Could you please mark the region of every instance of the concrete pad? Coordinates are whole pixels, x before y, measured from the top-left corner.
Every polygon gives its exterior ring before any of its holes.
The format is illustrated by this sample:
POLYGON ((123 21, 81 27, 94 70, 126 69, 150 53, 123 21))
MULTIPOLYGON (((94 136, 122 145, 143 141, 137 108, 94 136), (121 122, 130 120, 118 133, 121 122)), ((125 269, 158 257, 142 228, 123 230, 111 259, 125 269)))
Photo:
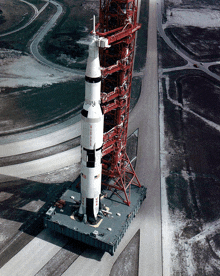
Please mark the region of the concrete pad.
POLYGON ((0 174, 9 176, 22 178, 25 179, 25 178, 33 176, 42 174, 72 165, 76 163, 80 162, 81 156, 81 154, 80 147, 77 147, 70 150, 47 157, 41 159, 28 162, 20 164, 2 167, 0 169, 0 174))
POLYGON ((1 268, 1 275, 27 276, 35 275, 65 244, 68 241, 64 238, 58 239, 50 234, 49 230, 44 230, 35 238, 30 242, 16 255, 6 264, 1 268))

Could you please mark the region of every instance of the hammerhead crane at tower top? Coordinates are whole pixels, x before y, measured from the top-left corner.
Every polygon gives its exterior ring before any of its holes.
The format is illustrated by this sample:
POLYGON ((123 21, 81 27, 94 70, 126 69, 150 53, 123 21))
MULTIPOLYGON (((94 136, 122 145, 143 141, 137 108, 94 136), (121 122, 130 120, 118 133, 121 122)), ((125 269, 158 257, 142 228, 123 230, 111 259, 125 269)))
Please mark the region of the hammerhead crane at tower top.
POLYGON ((137 1, 131 0, 100 0, 100 6, 99 23, 93 27, 92 38, 89 45, 89 54, 85 76, 85 100, 81 114, 81 145, 82 155, 80 188, 76 181, 62 196, 55 205, 47 211, 45 221, 45 226, 73 238, 106 251, 113 255, 125 232, 138 211, 146 195, 146 188, 141 185, 126 152, 127 137, 132 77, 135 47, 135 35, 140 26, 137 22, 137 1))

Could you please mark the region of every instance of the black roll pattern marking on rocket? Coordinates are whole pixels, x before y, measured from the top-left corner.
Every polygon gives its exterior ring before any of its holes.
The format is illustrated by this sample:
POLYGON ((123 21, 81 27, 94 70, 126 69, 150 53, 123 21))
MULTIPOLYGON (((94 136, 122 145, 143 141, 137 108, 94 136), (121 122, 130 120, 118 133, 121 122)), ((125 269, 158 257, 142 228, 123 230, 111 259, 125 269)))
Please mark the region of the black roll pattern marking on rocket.
POLYGON ((89 55, 87 63, 85 78, 85 100, 81 114, 81 149, 82 153, 81 172, 81 204, 79 210, 79 216, 82 216, 84 220, 93 223, 97 220, 97 217, 99 210, 101 187, 102 164, 101 164, 103 140, 104 118, 100 104, 101 102, 100 98, 101 88, 101 72, 99 56, 99 47, 109 47, 107 41, 103 41, 102 38, 97 37, 93 31, 92 41, 89 45, 89 55))

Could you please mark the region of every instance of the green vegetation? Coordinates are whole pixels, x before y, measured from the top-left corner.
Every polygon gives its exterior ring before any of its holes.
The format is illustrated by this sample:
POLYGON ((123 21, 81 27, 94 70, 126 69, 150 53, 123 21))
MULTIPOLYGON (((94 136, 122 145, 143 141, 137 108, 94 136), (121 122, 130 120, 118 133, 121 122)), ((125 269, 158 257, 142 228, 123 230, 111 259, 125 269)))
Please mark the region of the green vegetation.
MULTIPOLYGON (((4 48, 13 49, 25 52, 29 51, 28 44, 30 40, 33 36, 39 29, 42 25, 49 17, 53 12, 54 14, 55 9, 54 5, 49 5, 46 10, 43 11, 37 18, 34 22, 24 29, 20 31, 4 37, 0 38, 0 48, 4 48)), ((7 31, 14 29, 15 28, 11 28, 7 31)), ((16 25, 16 29, 20 26, 16 25)), ((30 15, 28 15, 29 19, 30 15)))
POLYGON ((84 78, 78 80, 50 85, 41 87, 41 88, 26 87, 15 89, 6 89, 0 97, 1 107, 0 122, 9 122, 9 123, 1 126, 1 131, 14 130, 21 128, 28 128, 40 124, 51 123, 59 120, 63 120, 81 110, 84 99, 84 78), (9 124, 13 121, 13 125, 9 124))
POLYGON ((84 78, 77 81, 62 83, 50 85, 40 89, 35 87, 26 97, 23 95, 17 99, 17 106, 25 116, 27 115, 30 121, 35 124, 50 120, 52 120, 57 117, 63 116, 67 113, 79 111, 81 108, 82 103, 84 99, 84 78))
POLYGON ((46 37, 42 46, 42 53, 48 58, 52 61, 71 68, 76 68, 85 70, 85 61, 87 56, 87 52, 88 46, 78 43, 79 40, 86 37, 92 29, 92 23, 91 19, 94 14, 98 15, 99 5, 99 1, 92 1, 92 2, 80 0, 73 1, 69 0, 60 0, 60 2, 63 6, 65 13, 64 17, 60 21, 56 28, 46 37))
POLYGON ((3 12, 0 8, 0 24, 4 23, 5 21, 6 23, 5 16, 3 14, 3 12))
POLYGON ((87 57, 86 51, 88 47, 84 45, 81 45, 76 42, 83 37, 83 29, 79 22, 74 22, 71 32, 61 30, 57 32, 55 32, 46 39, 46 43, 44 43, 43 48, 43 52, 48 58, 61 64, 67 66, 75 68, 80 68, 84 69, 86 65, 76 63, 83 60, 87 57))

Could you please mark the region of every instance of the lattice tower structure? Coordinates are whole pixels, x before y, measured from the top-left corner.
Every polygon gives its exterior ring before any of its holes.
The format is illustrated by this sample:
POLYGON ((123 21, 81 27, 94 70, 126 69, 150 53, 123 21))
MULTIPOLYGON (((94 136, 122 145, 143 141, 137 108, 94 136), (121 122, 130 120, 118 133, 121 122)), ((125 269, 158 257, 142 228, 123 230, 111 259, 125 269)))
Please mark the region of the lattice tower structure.
POLYGON ((104 114, 104 129, 102 157, 102 184, 106 185, 124 201, 128 205, 130 205, 130 199, 131 185, 141 186, 136 174, 127 155, 126 150, 128 124, 131 93, 132 74, 134 61, 135 43, 136 32, 141 26, 137 22, 137 1, 133 0, 100 0, 100 7, 99 22, 96 26, 96 32, 98 36, 107 38, 110 48, 100 49, 100 61, 102 69, 101 100, 102 109, 104 114))

